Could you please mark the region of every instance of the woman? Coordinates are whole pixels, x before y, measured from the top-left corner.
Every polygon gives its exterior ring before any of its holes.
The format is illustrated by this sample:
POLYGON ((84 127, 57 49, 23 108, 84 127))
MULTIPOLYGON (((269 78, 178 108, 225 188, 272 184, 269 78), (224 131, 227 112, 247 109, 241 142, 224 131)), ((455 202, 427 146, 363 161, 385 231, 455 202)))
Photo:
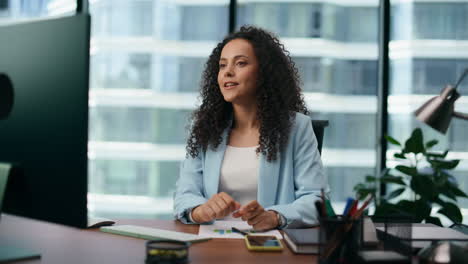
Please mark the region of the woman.
POLYGON ((321 189, 328 187, 317 148, 317 143, 300 89, 298 72, 288 53, 278 39, 266 31, 253 27, 242 27, 239 31, 228 36, 215 48, 207 61, 203 75, 201 94, 202 103, 192 116, 193 121, 187 147, 187 158, 182 164, 176 190, 174 207, 175 217, 185 223, 209 223, 216 219, 239 218, 258 230, 291 227, 303 227, 317 224, 317 213, 314 206, 321 189))

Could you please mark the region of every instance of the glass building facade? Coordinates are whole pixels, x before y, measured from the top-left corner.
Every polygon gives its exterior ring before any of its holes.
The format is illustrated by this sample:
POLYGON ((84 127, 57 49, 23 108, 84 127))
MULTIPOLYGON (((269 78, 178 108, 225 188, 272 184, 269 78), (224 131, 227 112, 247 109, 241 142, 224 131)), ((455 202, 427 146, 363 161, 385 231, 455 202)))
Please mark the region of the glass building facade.
POLYGON ((374 173, 375 161, 377 94, 378 54, 378 0, 349 3, 351 1, 239 1, 238 10, 238 25, 255 25, 269 30, 277 35, 289 51, 300 72, 307 105, 311 111, 312 118, 329 120, 330 126, 326 128, 322 157, 331 188, 331 197, 336 202, 345 201, 348 196, 354 196, 352 188, 357 182, 362 181, 365 175, 374 173))
MULTIPOLYGON (((448 158, 461 159, 460 163, 454 172, 461 189, 466 192, 468 188, 468 133, 468 121, 453 119, 447 132, 444 136, 416 120, 412 113, 428 99, 439 94, 447 84, 454 84, 468 66, 468 19, 466 15, 468 10, 468 1, 449 1, 391 1, 392 7, 391 41, 389 48, 390 63, 389 120, 389 134, 402 140, 408 137, 412 130, 416 127, 422 127, 426 142, 430 139, 437 139, 440 143, 434 148, 441 151, 450 150, 448 158)), ((462 96, 455 105, 455 110, 461 112, 468 112, 468 97, 462 96)), ((468 91, 468 84, 466 80, 459 85, 458 89, 463 96, 468 91)), ((468 208, 468 199, 462 199, 458 201, 460 207, 468 208)), ((464 213, 464 221, 467 222, 467 212, 465 208, 464 213)), ((391 155, 387 155, 389 160, 388 164, 392 164, 391 155)))
MULTIPOLYGON (((185 143, 189 115, 198 103, 197 93, 204 64, 215 45, 228 33, 229 15, 229 0, 90 0, 92 24, 90 88, 89 207, 94 214, 113 217, 170 217, 172 210, 172 197, 179 170, 179 164, 185 155, 185 143)), ((330 182, 332 199, 338 203, 353 195, 353 186, 369 174, 375 174, 377 134, 376 129, 378 73, 378 0, 300 0, 237 0, 237 28, 247 24, 262 27, 275 33, 289 50, 301 76, 306 102, 312 113, 312 118, 329 120, 330 124, 325 131, 323 162, 330 182)), ((454 120, 446 136, 438 134, 416 121, 411 113, 427 99, 439 93, 446 83, 453 83, 468 65, 468 1, 416 1, 392 1, 392 15, 390 53, 391 64, 389 100, 389 134, 400 140, 406 139, 415 127, 423 127, 426 138, 437 138, 441 149, 450 148, 453 158, 463 159, 456 171, 462 190, 468 190, 467 172, 468 168, 468 121, 454 120)), ((0 19, 18 19, 72 12, 74 1, 45 0, 41 1, 0 0, 0 19)), ((456 105, 457 111, 468 112, 468 95, 458 100, 456 105)), ((458 87, 462 94, 468 94, 468 81, 458 87)), ((468 208, 467 199, 460 201, 460 206, 468 208)), ((392 148, 387 156, 391 159, 392 148)))

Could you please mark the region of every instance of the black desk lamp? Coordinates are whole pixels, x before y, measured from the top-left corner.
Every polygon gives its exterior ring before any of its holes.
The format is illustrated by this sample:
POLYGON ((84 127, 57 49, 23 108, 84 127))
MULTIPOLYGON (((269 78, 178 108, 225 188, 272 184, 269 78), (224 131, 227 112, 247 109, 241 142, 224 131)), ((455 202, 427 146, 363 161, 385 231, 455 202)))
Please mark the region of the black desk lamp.
POLYGON ((456 117, 461 119, 468 120, 468 114, 460 113, 454 111, 454 103, 461 95, 457 92, 456 88, 461 82, 468 74, 468 68, 467 68, 454 86, 448 85, 441 91, 441 94, 432 98, 423 104, 420 108, 415 111, 416 118, 421 121, 427 124, 436 130, 444 134, 445 134, 449 126, 452 117, 456 117))

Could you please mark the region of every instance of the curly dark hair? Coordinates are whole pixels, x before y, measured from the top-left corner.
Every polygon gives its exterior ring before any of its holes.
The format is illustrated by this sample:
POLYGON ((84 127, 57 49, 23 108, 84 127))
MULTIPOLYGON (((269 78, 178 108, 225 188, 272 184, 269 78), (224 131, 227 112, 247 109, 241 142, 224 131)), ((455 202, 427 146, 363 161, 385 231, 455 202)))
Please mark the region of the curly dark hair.
POLYGON ((197 156, 201 148, 205 152, 210 145, 215 150, 222 141, 222 133, 228 126, 233 116, 233 108, 231 103, 225 101, 218 85, 217 77, 219 70, 219 61, 223 47, 233 39, 245 39, 252 45, 259 64, 259 68, 256 93, 257 115, 260 125, 260 133, 259 146, 255 152, 265 154, 268 161, 276 160, 278 152, 284 149, 287 142, 292 123, 292 118, 295 112, 308 113, 301 91, 298 71, 288 52, 278 38, 271 33, 259 28, 251 26, 243 26, 240 30, 229 35, 215 47, 206 63, 202 77, 200 94, 202 102, 198 109, 194 111, 191 117, 192 123, 190 134, 187 143, 187 154, 193 157, 197 156))

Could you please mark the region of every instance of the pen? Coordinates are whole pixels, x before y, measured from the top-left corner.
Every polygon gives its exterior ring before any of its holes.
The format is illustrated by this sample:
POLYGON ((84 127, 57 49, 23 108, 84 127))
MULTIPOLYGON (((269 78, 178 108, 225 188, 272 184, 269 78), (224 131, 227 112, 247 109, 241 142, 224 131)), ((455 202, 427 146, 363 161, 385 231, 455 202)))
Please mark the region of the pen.
POLYGON ((365 199, 364 203, 361 208, 358 209, 353 217, 355 219, 359 218, 372 200, 373 199, 373 195, 370 194, 369 193, 365 199))
POLYGON ((354 201, 354 199, 349 197, 348 199, 347 197, 347 201, 345 207, 345 208, 342 214, 345 218, 346 217, 354 201))
POLYGON ((245 236, 249 234, 248 233, 240 230, 234 227, 233 227, 230 229, 234 232, 239 233, 245 236))
POLYGON ((322 205, 321 201, 317 200, 316 202, 315 200, 315 206, 318 213, 320 217, 325 217, 323 213, 322 205))
POLYGON ((332 206, 330 200, 326 199, 325 202, 326 212, 328 217, 335 217, 336 215, 332 206))
POLYGON ((358 199, 354 200, 347 213, 346 217, 349 217, 347 216, 351 217, 356 213, 358 204, 358 200, 356 200, 358 199))
POLYGON ((322 213, 322 217, 326 217, 325 218, 327 217, 326 204, 325 199, 324 190, 325 189, 321 188, 321 193, 322 207, 321 205, 322 213))

